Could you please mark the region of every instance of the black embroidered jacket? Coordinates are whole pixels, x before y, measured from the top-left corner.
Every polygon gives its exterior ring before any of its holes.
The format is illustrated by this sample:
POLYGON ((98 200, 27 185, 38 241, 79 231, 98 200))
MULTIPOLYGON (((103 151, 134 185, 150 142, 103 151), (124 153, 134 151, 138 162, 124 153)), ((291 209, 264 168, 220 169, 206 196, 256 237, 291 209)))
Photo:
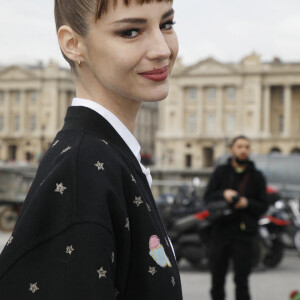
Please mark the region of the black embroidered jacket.
POLYGON ((146 178, 132 152, 111 125, 97 113, 85 107, 70 107, 66 115, 64 127, 57 135, 41 162, 24 204, 15 228, 0 257, 0 298, 4 300, 25 300, 29 299, 56 300, 110 300, 114 299, 131 300, 182 300, 182 294, 179 273, 175 259, 146 178))

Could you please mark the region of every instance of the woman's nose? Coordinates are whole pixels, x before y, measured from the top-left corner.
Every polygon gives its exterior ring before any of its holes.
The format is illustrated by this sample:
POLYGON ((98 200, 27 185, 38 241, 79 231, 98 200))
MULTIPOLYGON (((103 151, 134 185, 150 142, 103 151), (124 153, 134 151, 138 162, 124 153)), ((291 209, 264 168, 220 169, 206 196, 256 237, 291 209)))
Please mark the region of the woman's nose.
POLYGON ((153 33, 151 37, 149 37, 148 56, 149 59, 154 60, 159 60, 168 59, 171 55, 171 50, 165 38, 164 34, 160 31, 158 32, 153 33))

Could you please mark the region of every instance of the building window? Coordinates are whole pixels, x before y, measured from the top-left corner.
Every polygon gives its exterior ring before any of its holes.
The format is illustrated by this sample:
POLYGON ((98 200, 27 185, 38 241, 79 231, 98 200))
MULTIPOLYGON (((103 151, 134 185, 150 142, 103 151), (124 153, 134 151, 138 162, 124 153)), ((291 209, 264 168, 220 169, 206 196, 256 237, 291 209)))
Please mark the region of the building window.
POLYGON ((192 87, 194 88, 188 88, 188 99, 193 102, 197 99, 197 88, 192 87))
POLYGON ((236 91, 234 87, 229 87, 227 90, 227 97, 228 101, 232 102, 236 99, 235 98, 236 91))
POLYGON ((185 156, 185 167, 191 167, 192 165, 192 155, 188 154, 185 156))
POLYGON ((37 100, 37 92, 36 91, 32 91, 30 94, 30 100, 31 104, 36 104, 37 100))
POLYGON ((216 88, 212 87, 210 88, 208 88, 207 92, 208 96, 208 100, 210 101, 214 101, 216 98, 216 88))
POLYGON ((285 116, 281 115, 279 117, 279 132, 282 133, 283 133, 284 129, 284 117, 285 116))
POLYGON ((195 132, 196 130, 196 116, 193 112, 192 114, 188 114, 187 119, 187 131, 190 132, 195 132))
POLYGON ((2 116, 0 116, 0 130, 1 132, 4 128, 4 117, 2 116))
POLYGON ((31 116, 30 119, 29 123, 29 127, 30 131, 34 131, 36 128, 36 116, 31 116))
POLYGON ((20 129, 20 117, 19 116, 15 116, 14 119, 14 131, 19 131, 20 129))
POLYGON ((235 114, 231 113, 230 113, 226 115, 226 130, 227 132, 231 132, 235 130, 235 114))
POLYGON ((20 103, 21 95, 22 94, 18 91, 16 91, 15 94, 15 103, 18 104, 20 103))
POLYGON ((215 129, 215 115, 213 114, 208 114, 207 117, 207 123, 206 121, 207 125, 206 123, 207 126, 206 127, 208 132, 213 132, 215 129))
POLYGON ((5 95, 3 91, 0 91, 0 105, 2 105, 3 104, 5 99, 5 95))

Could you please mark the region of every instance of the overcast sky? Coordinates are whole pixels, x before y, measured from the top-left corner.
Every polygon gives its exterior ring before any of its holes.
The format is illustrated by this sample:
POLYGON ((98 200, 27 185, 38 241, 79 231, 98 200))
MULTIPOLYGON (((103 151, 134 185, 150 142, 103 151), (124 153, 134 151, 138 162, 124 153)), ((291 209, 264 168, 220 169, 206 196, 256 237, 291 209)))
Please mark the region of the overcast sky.
MULTIPOLYGON (((280 57, 284 62, 300 61, 300 0, 174 0, 174 6, 176 13, 175 19, 177 23, 175 27, 180 41, 180 54, 185 64, 191 64, 211 56, 222 62, 239 62, 244 56, 254 52, 260 54, 263 61, 271 61, 274 56, 280 57)), ((56 37, 53 13, 53 0, 0 0, 0 65, 24 62, 29 64, 41 59, 46 64, 51 58, 66 66, 61 56, 56 37)))

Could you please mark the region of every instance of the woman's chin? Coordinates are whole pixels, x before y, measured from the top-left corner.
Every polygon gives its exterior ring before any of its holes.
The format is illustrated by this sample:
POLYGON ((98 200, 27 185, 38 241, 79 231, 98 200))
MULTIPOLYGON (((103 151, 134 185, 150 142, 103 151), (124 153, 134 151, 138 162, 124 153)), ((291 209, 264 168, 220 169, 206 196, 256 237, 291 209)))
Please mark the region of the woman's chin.
POLYGON ((151 90, 146 94, 144 94, 142 101, 147 102, 155 102, 164 100, 168 96, 169 92, 169 86, 162 88, 155 88, 151 90))

